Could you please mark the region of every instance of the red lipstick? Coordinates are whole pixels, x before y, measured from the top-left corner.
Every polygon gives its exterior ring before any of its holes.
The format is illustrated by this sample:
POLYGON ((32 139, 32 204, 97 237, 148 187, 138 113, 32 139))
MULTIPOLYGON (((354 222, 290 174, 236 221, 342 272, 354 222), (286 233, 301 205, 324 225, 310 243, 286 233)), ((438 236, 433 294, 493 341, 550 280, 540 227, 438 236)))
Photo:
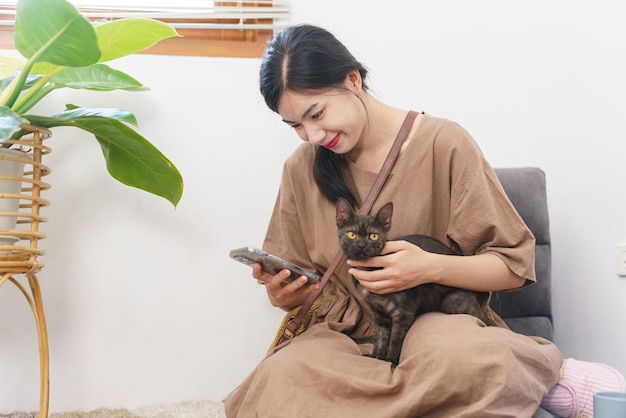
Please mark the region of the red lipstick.
POLYGON ((339 141, 339 134, 337 134, 328 144, 324 145, 325 148, 330 149, 331 149, 336 146, 339 141))

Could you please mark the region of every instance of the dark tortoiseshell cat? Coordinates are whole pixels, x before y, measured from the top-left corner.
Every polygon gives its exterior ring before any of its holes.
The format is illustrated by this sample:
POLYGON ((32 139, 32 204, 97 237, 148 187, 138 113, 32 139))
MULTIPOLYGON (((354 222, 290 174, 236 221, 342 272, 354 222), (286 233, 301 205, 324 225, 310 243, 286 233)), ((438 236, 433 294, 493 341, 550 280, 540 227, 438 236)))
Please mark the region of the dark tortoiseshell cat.
MULTIPOLYGON (((481 304, 488 297, 487 293, 477 292, 431 283, 402 291, 383 295, 371 293, 364 288, 355 280, 356 288, 370 309, 374 327, 374 346, 373 357, 389 361, 397 366, 404 337, 417 316, 423 313, 437 311, 449 314, 470 314, 480 319, 488 325, 494 325, 483 312, 481 304)), ((339 199, 336 206, 336 218, 339 240, 344 253, 348 259, 359 260, 379 255, 387 240, 387 234, 391 226, 393 205, 390 201, 382 207, 375 216, 357 214, 346 200, 339 199)), ((433 238, 421 235, 412 235, 398 238, 413 243, 428 252, 451 255, 457 255, 441 242, 433 238)))

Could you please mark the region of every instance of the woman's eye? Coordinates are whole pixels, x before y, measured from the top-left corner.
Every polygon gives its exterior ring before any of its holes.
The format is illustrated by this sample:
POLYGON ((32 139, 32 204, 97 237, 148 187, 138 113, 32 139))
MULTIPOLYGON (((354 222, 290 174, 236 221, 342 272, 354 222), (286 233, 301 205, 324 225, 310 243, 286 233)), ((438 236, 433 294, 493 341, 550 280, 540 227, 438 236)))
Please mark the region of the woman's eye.
POLYGON ((347 237, 352 240, 356 239, 357 238, 357 234, 351 231, 347 233, 347 237))
POLYGON ((293 124, 291 125, 290 126, 290 127, 297 130, 297 129, 301 127, 301 124, 293 124))
POLYGON ((319 119, 322 115, 323 111, 318 111, 320 112, 317 112, 311 116, 313 120, 319 119))
POLYGON ((379 234, 373 233, 369 235, 370 240, 373 241, 377 241, 379 238, 379 234))

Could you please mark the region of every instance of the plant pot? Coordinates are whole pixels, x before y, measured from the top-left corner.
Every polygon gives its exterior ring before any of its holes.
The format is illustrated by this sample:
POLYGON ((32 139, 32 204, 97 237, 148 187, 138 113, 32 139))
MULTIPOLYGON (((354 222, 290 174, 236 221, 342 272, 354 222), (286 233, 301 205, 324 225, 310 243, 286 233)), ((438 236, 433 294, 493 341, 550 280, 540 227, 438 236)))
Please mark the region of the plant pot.
POLYGON ((19 213, 19 209, 24 173, 25 164, 32 162, 32 156, 22 151, 4 148, 0 148, 0 246, 12 245, 20 239, 15 234, 19 213))

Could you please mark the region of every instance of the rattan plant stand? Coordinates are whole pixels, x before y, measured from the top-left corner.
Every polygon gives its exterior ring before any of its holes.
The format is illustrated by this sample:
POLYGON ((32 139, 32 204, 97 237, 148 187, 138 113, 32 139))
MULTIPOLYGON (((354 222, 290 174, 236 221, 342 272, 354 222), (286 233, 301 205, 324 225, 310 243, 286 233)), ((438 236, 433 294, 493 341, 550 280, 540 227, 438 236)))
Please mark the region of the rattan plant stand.
POLYGON ((51 172, 42 163, 42 156, 49 153, 50 149, 43 144, 44 140, 50 137, 50 131, 42 128, 28 126, 24 128, 33 132, 32 136, 24 137, 17 141, 5 141, 4 144, 15 144, 11 147, 24 151, 24 157, 4 156, 0 155, 0 160, 9 160, 25 162, 23 177, 5 176, 0 174, 0 180, 21 180, 21 194, 0 193, 0 199, 19 199, 19 209, 15 212, 0 212, 0 217, 14 217, 16 221, 15 229, 0 229, 0 237, 15 242, 11 245, 0 245, 0 287, 7 282, 13 283, 25 297, 32 311, 36 324, 39 348, 40 372, 40 404, 38 417, 47 417, 49 404, 49 361, 48 338, 41 293, 37 274, 44 265, 38 261, 38 257, 44 253, 38 246, 38 241, 46 236, 39 231, 39 225, 47 220, 40 215, 40 208, 50 204, 40 196, 41 192, 51 187, 40 179, 51 172))

